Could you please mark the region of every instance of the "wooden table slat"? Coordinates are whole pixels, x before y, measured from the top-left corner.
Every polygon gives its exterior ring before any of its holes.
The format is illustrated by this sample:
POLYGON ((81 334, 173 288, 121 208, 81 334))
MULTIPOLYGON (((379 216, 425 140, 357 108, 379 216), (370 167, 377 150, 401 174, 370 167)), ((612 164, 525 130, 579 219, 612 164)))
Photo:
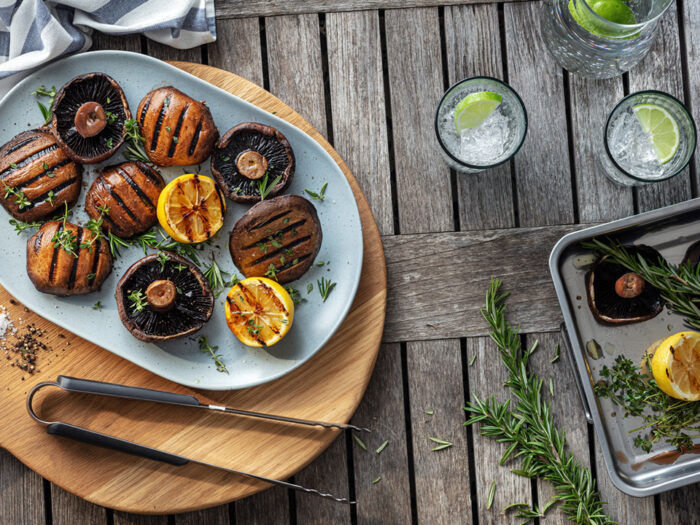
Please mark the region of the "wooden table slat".
MULTIPOLYGON (((260 21, 256 18, 247 18, 243 19, 229 19, 217 21, 217 41, 207 46, 208 64, 235 73, 260 86, 264 86, 263 74, 260 27, 260 21)), ((226 130, 220 130, 223 134, 226 130)))
MULTIPOLYGON (((690 109, 694 117, 696 124, 700 121, 700 3, 687 0, 683 2, 683 10, 682 17, 684 24, 684 29, 686 56, 688 71, 688 80, 689 92, 686 94, 690 103, 690 109)), ((700 184, 700 155, 696 154, 694 158, 695 175, 695 187, 696 197, 700 184)))
POLYGON ((51 493, 52 525, 72 525, 76 524, 87 525, 107 525, 107 510, 104 508, 91 503, 68 492, 54 484, 51 484, 51 493))

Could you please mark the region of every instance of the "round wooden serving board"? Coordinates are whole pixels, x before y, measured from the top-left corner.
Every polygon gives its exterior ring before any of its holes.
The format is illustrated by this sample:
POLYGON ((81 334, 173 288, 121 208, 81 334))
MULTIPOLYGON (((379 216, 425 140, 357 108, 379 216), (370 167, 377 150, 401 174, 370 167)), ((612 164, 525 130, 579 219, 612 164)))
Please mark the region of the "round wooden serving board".
MULTIPOLYGON (((3 358, 0 373, 4 424, 0 425, 0 444, 33 470, 63 488, 94 503, 122 511, 152 514, 184 512, 225 503, 263 490, 269 485, 199 465, 176 467, 51 436, 26 413, 26 394, 35 383, 54 380, 59 374, 192 394, 189 389, 169 382, 63 330, 24 308, 0 287, 0 304, 6 307, 18 329, 31 322, 46 332, 50 349, 39 353, 36 373, 30 376, 3 358)), ((176 62, 176 66, 242 98, 294 124, 319 142, 340 166, 352 187, 361 215, 364 239, 364 261, 360 285, 350 313, 331 341, 305 365, 278 380, 254 388, 228 392, 193 392, 201 399, 244 409, 345 423, 349 421, 361 399, 370 378, 379 349, 384 324, 386 300, 386 269, 380 236, 367 202, 351 172, 328 142, 297 113, 262 88, 234 74, 204 65, 176 62)), ((329 446, 339 432, 256 420, 179 407, 68 393, 49 387, 38 394, 34 406, 44 419, 68 422, 181 455, 278 479, 286 479, 303 468, 329 446)))

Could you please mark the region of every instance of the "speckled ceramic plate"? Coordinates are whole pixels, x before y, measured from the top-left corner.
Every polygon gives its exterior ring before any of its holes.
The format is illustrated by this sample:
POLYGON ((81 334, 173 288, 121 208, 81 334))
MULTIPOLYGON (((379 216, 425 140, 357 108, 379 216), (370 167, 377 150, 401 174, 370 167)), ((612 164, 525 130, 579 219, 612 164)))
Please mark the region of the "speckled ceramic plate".
MULTIPOLYGON (((298 128, 247 102, 161 61, 139 54, 117 51, 98 51, 70 57, 52 64, 24 79, 0 103, 0 144, 8 141, 19 132, 41 126, 42 117, 32 92, 41 85, 58 87, 77 75, 95 71, 107 73, 121 84, 133 112, 146 92, 158 87, 172 85, 198 100, 206 100, 221 134, 239 122, 256 121, 276 127, 287 137, 295 153, 297 164, 295 177, 287 193, 304 194, 305 187, 317 191, 328 181, 325 202, 314 201, 323 228, 323 243, 316 260, 328 263, 322 267, 315 265, 297 281, 291 283, 306 300, 297 307, 293 326, 286 338, 269 350, 251 349, 241 344, 226 327, 223 304, 224 293, 217 299, 212 319, 196 336, 158 345, 143 343, 133 338, 120 322, 114 297, 115 284, 127 268, 144 254, 140 248, 124 249, 100 292, 78 297, 61 298, 37 292, 25 272, 25 246, 31 232, 16 234, 6 211, 0 207, 0 284, 29 308, 58 325, 130 361, 172 381, 195 388, 222 390, 245 388, 276 379, 296 368, 313 356, 333 335, 349 311, 359 283, 362 264, 362 233, 359 212, 350 187, 341 169, 321 146, 298 128), (200 335, 208 336, 210 344, 217 346, 230 374, 218 372, 209 356, 200 352, 197 341, 200 335), (315 283, 322 275, 338 283, 326 302, 322 302, 315 283), (101 312, 91 308, 98 300, 103 306, 101 312), (314 283, 313 291, 307 294, 308 283, 314 283)), ((224 271, 236 272, 228 251, 228 235, 234 223, 250 207, 229 201, 226 222, 211 244, 198 253, 205 267, 214 255, 224 271)), ((71 220, 81 224, 86 220, 83 204, 86 190, 100 171, 101 165, 85 166, 83 192, 71 220)), ((171 167, 160 170, 167 182, 183 172, 198 172, 210 176, 209 161, 198 168, 171 167)), ((120 151, 104 164, 112 164, 124 160, 120 151)))

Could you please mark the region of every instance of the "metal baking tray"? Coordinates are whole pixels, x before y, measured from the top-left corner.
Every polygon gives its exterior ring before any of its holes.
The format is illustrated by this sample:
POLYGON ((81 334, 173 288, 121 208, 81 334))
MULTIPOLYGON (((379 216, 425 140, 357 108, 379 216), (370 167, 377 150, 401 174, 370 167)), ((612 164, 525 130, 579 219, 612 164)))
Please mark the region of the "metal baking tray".
POLYGON ((607 326, 596 321, 590 311, 587 300, 584 280, 588 267, 581 265, 590 251, 581 248, 580 243, 597 236, 609 236, 627 244, 646 244, 656 249, 672 264, 680 263, 688 246, 700 238, 700 197, 679 204, 574 232, 563 237, 554 247, 550 256, 549 266, 564 319, 562 330, 587 418, 593 424, 600 442, 607 470, 614 485, 624 493, 639 497, 648 496, 700 481, 700 454, 682 454, 673 464, 659 464, 650 460, 662 453, 675 449, 659 441, 649 454, 635 447, 633 441, 637 433, 629 431, 644 425, 640 417, 624 417, 623 411, 607 399, 598 399, 593 392, 593 384, 600 379, 600 371, 604 365, 612 366, 616 357, 621 353, 636 363, 641 363, 644 352, 654 342, 670 334, 686 329, 683 318, 667 309, 653 319, 644 322, 621 326, 607 326), (585 344, 593 338, 603 349, 601 358, 595 360, 587 353, 585 344))

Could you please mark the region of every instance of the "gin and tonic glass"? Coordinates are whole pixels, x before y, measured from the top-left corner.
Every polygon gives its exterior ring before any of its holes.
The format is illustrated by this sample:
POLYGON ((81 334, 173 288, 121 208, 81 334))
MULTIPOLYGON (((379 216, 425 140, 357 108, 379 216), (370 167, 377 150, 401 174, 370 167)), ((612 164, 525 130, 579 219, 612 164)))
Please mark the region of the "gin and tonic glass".
POLYGON ((497 166, 512 158, 522 145, 527 131, 527 114, 521 98, 512 88, 505 83, 492 77, 481 76, 466 79, 458 82, 448 89, 441 99, 436 112, 435 125, 437 140, 446 163, 455 170, 464 173, 474 173, 497 166), (475 128, 456 129, 455 114, 459 104, 469 96, 483 94, 490 100, 501 100, 497 107, 475 128))
POLYGON ((669 179, 679 174, 688 165, 696 146, 696 128, 693 118, 681 102, 671 95, 657 91, 649 90, 630 94, 618 103, 608 118, 603 135, 603 144, 598 156, 601 165, 608 177, 619 184, 627 186, 640 186, 669 179))
POLYGON ((647 54, 653 40, 658 20, 672 4, 674 0, 544 0, 540 13, 540 20, 543 38, 549 50, 561 66, 571 72, 585 77, 606 78, 618 76, 632 68, 647 54))

